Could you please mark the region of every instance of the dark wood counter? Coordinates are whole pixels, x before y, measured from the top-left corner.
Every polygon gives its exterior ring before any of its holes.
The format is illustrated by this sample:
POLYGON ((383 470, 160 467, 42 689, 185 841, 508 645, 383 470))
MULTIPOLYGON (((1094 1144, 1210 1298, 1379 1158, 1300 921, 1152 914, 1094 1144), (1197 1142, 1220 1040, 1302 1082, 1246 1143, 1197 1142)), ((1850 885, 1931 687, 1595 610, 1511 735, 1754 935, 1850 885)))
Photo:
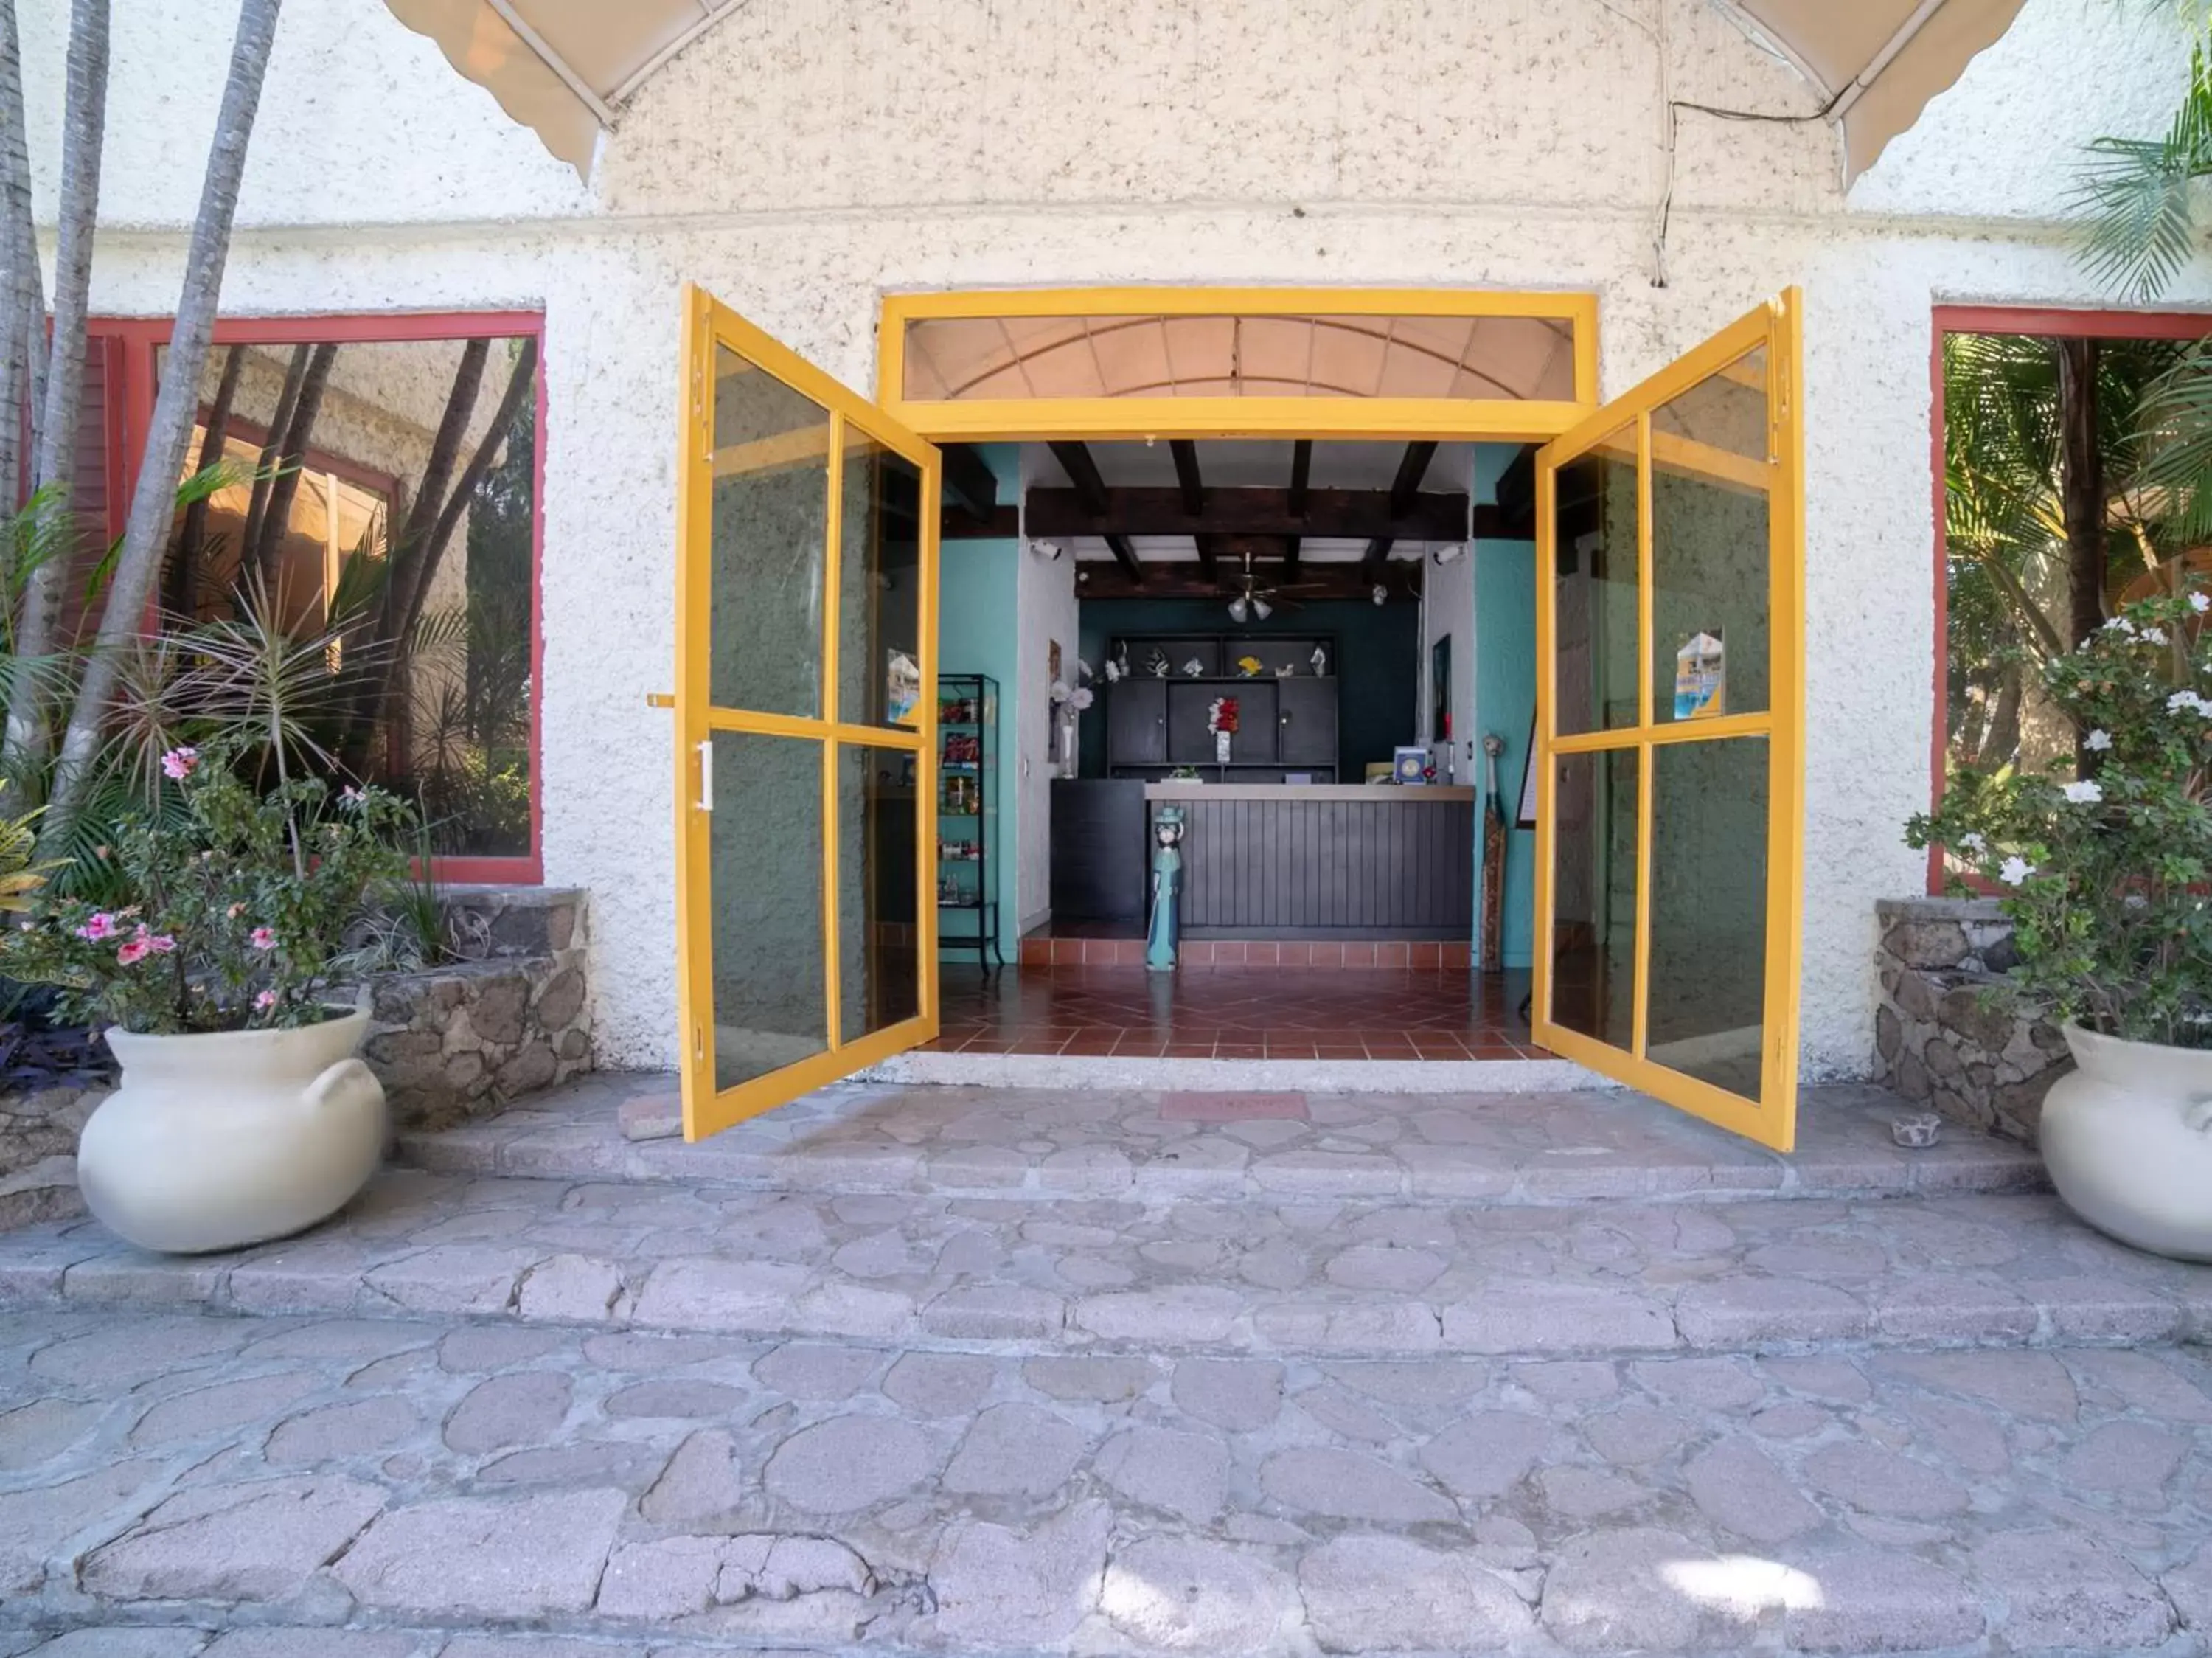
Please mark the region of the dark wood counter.
POLYGON ((1171 802, 1185 810, 1182 926, 1193 937, 1467 939, 1474 928, 1475 790, 1467 787, 1285 786, 1164 783, 1146 785, 1149 813, 1171 802))

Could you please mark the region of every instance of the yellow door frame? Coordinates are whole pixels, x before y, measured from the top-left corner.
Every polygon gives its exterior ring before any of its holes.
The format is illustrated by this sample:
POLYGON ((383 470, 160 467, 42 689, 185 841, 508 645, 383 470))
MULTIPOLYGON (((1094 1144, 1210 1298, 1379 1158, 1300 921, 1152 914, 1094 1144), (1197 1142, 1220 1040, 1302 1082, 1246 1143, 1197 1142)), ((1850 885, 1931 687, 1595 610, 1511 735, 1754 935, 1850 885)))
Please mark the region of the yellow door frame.
MULTIPOLYGON (((683 375, 678 497, 675 809, 678 856, 678 958, 683 1114, 685 1139, 693 1141, 935 1037, 938 1031, 937 914, 935 906, 938 546, 942 481, 940 450, 689 283, 682 296, 683 375), (712 508, 717 460, 713 430, 714 353, 719 345, 801 393, 829 414, 819 718, 720 708, 710 704, 712 508), (810 741, 820 745, 823 826, 821 867, 826 1046, 823 1051, 718 1093, 715 1079, 711 896, 711 811, 702 749, 720 731, 810 741), (911 461, 921 470, 918 622, 921 681, 915 724, 907 728, 860 725, 838 717, 843 473, 849 431, 861 434, 911 461), (838 913, 838 759, 842 747, 898 750, 915 756, 917 1016, 846 1042, 842 1036, 838 913)), ((813 446, 771 443, 722 467, 791 464, 813 446)))
POLYGON ((1802 292, 1793 286, 1587 418, 1540 452, 1536 468, 1538 788, 1533 1035, 1544 1047, 1784 1153, 1794 1149, 1802 949, 1804 544, 1802 292), (1760 1097, 1757 1103, 1647 1058, 1654 751, 1670 743, 1762 736, 1769 742, 1765 946, 1760 1097), (1654 456, 1764 491, 1769 502, 1770 698, 1767 710, 1689 722, 1655 722, 1653 704, 1653 562, 1650 478, 1654 456), (1629 751, 1638 754, 1637 869, 1631 1051, 1553 1023, 1551 941, 1553 931, 1556 758, 1563 754, 1629 751), (1561 735, 1557 729, 1554 584, 1558 467, 1632 430, 1637 461, 1638 719, 1636 727, 1561 735), (1763 347, 1767 357, 1768 457, 1763 463, 1651 430, 1653 411, 1763 347))
POLYGON ((1384 441, 1547 441, 1572 428, 1598 401, 1598 306, 1591 292, 1383 288, 1140 286, 955 290, 885 295, 878 333, 878 401, 884 410, 919 435, 941 442, 1276 437, 1384 441), (927 320, 1109 315, 1222 316, 1524 317, 1568 321, 1574 331, 1574 401, 1327 397, 1229 397, 915 400, 906 397, 904 338, 908 324, 927 320))

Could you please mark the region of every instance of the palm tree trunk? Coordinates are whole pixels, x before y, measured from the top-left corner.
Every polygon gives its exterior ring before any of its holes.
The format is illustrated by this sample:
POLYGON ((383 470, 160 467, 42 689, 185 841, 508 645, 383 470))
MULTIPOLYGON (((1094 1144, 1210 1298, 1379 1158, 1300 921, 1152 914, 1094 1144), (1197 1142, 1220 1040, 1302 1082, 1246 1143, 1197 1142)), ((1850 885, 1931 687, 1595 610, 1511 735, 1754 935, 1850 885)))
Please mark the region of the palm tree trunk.
POLYGON ((120 552, 109 587, 93 653, 86 666, 68 725, 40 839, 61 844, 72 826, 88 786, 124 646, 140 629, 173 519, 176 485, 191 437, 202 372, 210 344, 246 157, 283 0, 242 0, 239 27, 185 268, 185 273, 164 375, 151 420, 120 552))
MULTIPOLYGON (((2058 341, 2059 432, 2061 508, 2068 551, 2069 645, 2076 649, 2103 625, 2106 564, 2106 497, 2103 454, 2099 441, 2097 382, 2099 345, 2093 338, 2069 338, 2058 341)), ((2076 761, 2082 776, 2095 768, 2095 755, 2081 745, 2082 734, 2076 734, 2076 761)))
MULTIPOLYGON (((256 539, 248 545, 241 557, 240 580, 251 572, 273 594, 277 594, 279 553, 289 528, 289 513, 298 489, 301 468, 338 347, 334 343, 314 345, 288 425, 282 433, 271 433, 271 442, 276 444, 276 471, 256 539)), ((264 467, 270 457, 264 450, 264 467)))
POLYGON ((313 344, 304 343, 295 345, 268 427, 240 542, 240 570, 243 572, 258 540, 274 478, 272 456, 283 445, 313 349, 313 344))
POLYGON ((0 0, 0 410, 5 410, 4 430, 0 430, 0 510, 12 515, 23 497, 31 471, 30 449, 21 442, 23 412, 27 396, 34 418, 40 411, 37 396, 40 377, 33 369, 34 357, 44 343, 44 298, 33 229, 18 36, 14 0, 0 0))
MULTIPOLYGON (((165 608, 173 615, 196 619, 198 613, 199 567, 204 552, 210 501, 204 496, 190 504, 165 579, 165 608)), ((214 401, 210 408, 196 470, 202 473, 223 460, 227 448, 228 428, 246 355, 244 345, 229 346, 214 401)))
MULTIPOLYGON (((101 165, 108 76, 110 24, 108 0, 76 0, 72 9, 49 369, 31 489, 59 486, 50 512, 70 513, 86 364, 88 293, 101 165)), ((17 632, 18 649, 27 658, 44 657, 52 649, 65 587, 76 569, 75 558, 64 555, 40 562, 28 575, 17 632)), ((51 735, 37 676, 19 676, 8 708, 6 753, 8 774, 21 777, 45 761, 51 735)))

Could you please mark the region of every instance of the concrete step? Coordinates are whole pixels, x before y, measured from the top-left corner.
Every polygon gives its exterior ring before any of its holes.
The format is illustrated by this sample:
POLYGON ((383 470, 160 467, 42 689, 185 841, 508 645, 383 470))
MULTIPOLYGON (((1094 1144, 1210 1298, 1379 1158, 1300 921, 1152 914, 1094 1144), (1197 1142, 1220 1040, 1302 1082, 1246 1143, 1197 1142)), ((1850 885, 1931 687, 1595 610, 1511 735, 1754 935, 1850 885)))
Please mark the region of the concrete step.
POLYGON ((2201 1355, 2104 1348, 1968 1354, 1899 1350, 1571 1361, 1271 1359, 1162 1354, 930 1353, 869 1343, 809 1344, 432 1320, 257 1320, 64 1309, 19 1312, 0 1324, 0 1653, 69 1658, 670 1658, 741 1649, 794 1654, 1316 1653, 1717 1654, 2197 1652, 2212 1612, 2212 1368, 2201 1355))
POLYGON ((160 1259, 125 1247, 88 1220, 0 1236, 0 1298, 16 1304, 209 1309, 256 1314, 434 1315, 603 1328, 844 1338, 989 1350, 1251 1352, 1282 1355, 1582 1354, 1783 1350, 1813 1344, 2008 1346, 2192 1340, 2212 1327, 2212 1268, 2159 1260, 2105 1240, 2040 1194, 1583 1204, 1419 1204, 1316 1193, 1164 1202, 1066 1195, 1054 1202, 921 1193, 758 1192, 712 1185, 474 1178, 401 1169, 386 1172, 343 1217, 301 1238, 223 1255, 160 1259))
POLYGON ((612 1076, 587 1078, 478 1124, 402 1137, 403 1159, 435 1173, 580 1180, 600 1179, 817 1193, 924 1192, 950 1197, 1059 1199, 1082 1194, 1162 1203, 1205 1198, 1394 1199, 1410 1203, 1537 1204, 1613 1200, 1734 1201, 1753 1196, 1820 1198, 2042 1189, 2045 1178, 2034 1152, 2015 1143, 1956 1131, 1925 1151, 1898 1148, 1889 1129, 1903 1102, 1879 1089, 1856 1086, 1807 1088, 1801 1106, 1798 1149, 1784 1158, 1628 1090, 1452 1094, 1172 1092, 847 1085, 822 1090, 696 1144, 623 1132, 672 1132, 678 1119, 672 1078, 612 1076))

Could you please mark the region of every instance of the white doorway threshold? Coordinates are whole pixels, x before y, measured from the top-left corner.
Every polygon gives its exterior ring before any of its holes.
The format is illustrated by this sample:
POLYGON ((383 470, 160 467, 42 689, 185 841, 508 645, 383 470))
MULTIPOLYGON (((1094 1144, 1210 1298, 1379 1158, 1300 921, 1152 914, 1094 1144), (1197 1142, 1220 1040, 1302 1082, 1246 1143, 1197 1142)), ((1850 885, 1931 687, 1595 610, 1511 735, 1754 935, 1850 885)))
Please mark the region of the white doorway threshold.
POLYGON ((1102 1089, 1238 1090, 1455 1094, 1474 1092, 1519 1094, 1617 1088, 1618 1083, 1565 1059, 1407 1060, 1227 1059, 1203 1058, 913 1051, 893 1057, 860 1075, 865 1081, 916 1084, 1102 1089))

